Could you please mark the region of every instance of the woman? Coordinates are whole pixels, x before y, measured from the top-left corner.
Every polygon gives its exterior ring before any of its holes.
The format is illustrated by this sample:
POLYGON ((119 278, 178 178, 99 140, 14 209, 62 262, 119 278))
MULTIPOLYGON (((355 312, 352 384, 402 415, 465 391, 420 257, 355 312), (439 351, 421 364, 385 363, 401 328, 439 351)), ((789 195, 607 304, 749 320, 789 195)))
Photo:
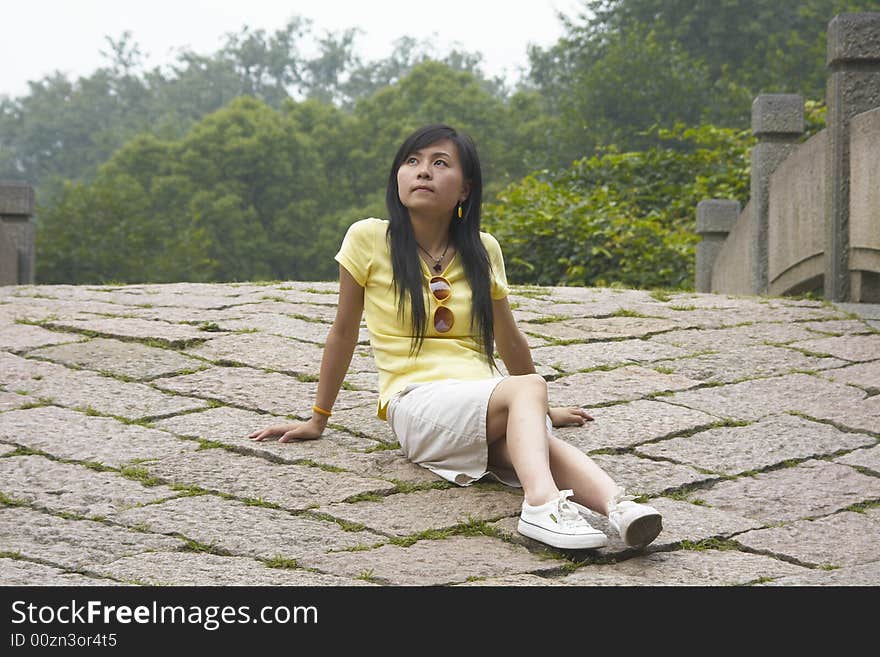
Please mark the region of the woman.
POLYGON ((482 183, 478 154, 471 138, 445 125, 429 125, 413 133, 402 143, 391 168, 385 199, 390 220, 365 219, 352 224, 335 259, 341 264, 338 310, 323 353, 316 402, 309 422, 274 426, 249 434, 255 442, 278 436, 280 442, 320 438, 356 347, 361 316, 364 311, 379 378, 378 417, 388 420, 406 458, 463 487, 486 475, 525 490, 518 531, 526 536, 562 549, 601 548, 608 538, 586 521, 592 510, 608 515, 609 523, 629 546, 644 546, 661 532, 661 515, 650 506, 635 503, 585 453, 553 436, 551 427, 584 423, 592 418, 579 408, 549 408, 546 382, 535 370, 527 342, 517 326, 507 300, 508 290, 500 246, 492 236, 480 231, 482 183), (510 376, 501 376, 492 356, 496 346, 510 376))

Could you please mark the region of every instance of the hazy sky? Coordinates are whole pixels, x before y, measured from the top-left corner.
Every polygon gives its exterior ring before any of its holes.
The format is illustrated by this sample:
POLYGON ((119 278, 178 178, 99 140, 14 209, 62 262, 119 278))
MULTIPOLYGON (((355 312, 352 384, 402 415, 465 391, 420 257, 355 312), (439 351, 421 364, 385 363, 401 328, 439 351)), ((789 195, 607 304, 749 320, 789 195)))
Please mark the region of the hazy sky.
POLYGON ((200 54, 211 54, 222 46, 225 33, 238 32, 244 25, 271 33, 284 26, 292 16, 299 15, 313 20, 315 33, 358 27, 363 31, 356 41, 358 53, 366 60, 388 57, 393 41, 404 35, 433 41, 441 53, 453 45, 484 53, 484 70, 491 75, 505 75, 515 80, 519 69, 527 65, 527 44, 549 46, 563 34, 557 12, 575 18, 583 6, 579 0, 339 0, 308 1, 298 0, 61 0, 18 0, 4 4, 2 37, 0 41, 0 94, 15 96, 27 93, 27 80, 37 80, 57 70, 74 77, 87 75, 105 62, 99 51, 107 49, 106 36, 117 39, 128 29, 145 54, 148 69, 172 61, 180 48, 188 48, 200 54))

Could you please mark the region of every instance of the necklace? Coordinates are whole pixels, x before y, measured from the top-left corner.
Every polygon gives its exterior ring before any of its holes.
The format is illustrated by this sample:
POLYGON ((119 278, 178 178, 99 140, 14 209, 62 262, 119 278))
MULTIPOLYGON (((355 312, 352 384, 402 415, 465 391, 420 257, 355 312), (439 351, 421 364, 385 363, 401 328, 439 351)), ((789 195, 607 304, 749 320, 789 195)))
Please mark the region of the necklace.
POLYGON ((417 245, 430 259, 434 261, 433 270, 438 273, 441 273, 442 268, 440 263, 445 256, 448 250, 449 244, 448 240, 443 252, 439 258, 435 258, 425 249, 417 243, 417 245))

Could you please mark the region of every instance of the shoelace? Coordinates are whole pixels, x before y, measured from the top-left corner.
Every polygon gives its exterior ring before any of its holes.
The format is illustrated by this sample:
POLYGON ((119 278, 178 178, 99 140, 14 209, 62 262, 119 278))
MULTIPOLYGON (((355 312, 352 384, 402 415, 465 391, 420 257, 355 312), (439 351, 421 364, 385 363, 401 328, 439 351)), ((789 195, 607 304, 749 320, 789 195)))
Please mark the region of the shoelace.
POLYGON ((567 498, 573 496, 573 490, 564 490, 560 492, 560 496, 557 502, 557 508, 560 518, 560 524, 567 527, 581 524, 585 522, 581 517, 577 509, 567 503, 567 498))
POLYGON ((608 514, 609 517, 618 510, 620 503, 625 502, 631 502, 635 500, 635 496, 626 494, 625 488, 620 488, 613 498, 608 514))

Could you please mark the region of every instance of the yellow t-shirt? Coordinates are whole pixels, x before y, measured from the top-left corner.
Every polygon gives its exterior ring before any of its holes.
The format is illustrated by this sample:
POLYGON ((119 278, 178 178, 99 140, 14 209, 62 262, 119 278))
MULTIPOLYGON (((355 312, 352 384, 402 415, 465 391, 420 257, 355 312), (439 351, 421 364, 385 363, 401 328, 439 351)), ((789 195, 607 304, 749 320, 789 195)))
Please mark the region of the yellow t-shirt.
MULTIPOLYGON (((428 282, 432 274, 425 263, 419 258, 424 276, 427 320, 427 331, 420 351, 415 358, 410 356, 413 329, 408 313, 401 318, 398 314, 398 299, 393 286, 393 269, 389 243, 385 236, 389 221, 369 217, 356 222, 350 226, 335 258, 364 289, 364 308, 374 359, 378 370, 380 396, 376 415, 385 421, 387 404, 392 396, 410 384, 453 378, 467 380, 490 378, 497 375, 491 368, 470 331, 472 293, 457 252, 442 274, 452 286, 452 295, 444 304, 454 312, 454 324, 450 331, 440 334, 434 328, 432 318, 437 301, 428 292, 428 282)), ((481 232, 480 236, 490 258, 491 274, 490 294, 493 299, 505 298, 509 293, 501 250, 497 240, 489 234, 481 232)))

